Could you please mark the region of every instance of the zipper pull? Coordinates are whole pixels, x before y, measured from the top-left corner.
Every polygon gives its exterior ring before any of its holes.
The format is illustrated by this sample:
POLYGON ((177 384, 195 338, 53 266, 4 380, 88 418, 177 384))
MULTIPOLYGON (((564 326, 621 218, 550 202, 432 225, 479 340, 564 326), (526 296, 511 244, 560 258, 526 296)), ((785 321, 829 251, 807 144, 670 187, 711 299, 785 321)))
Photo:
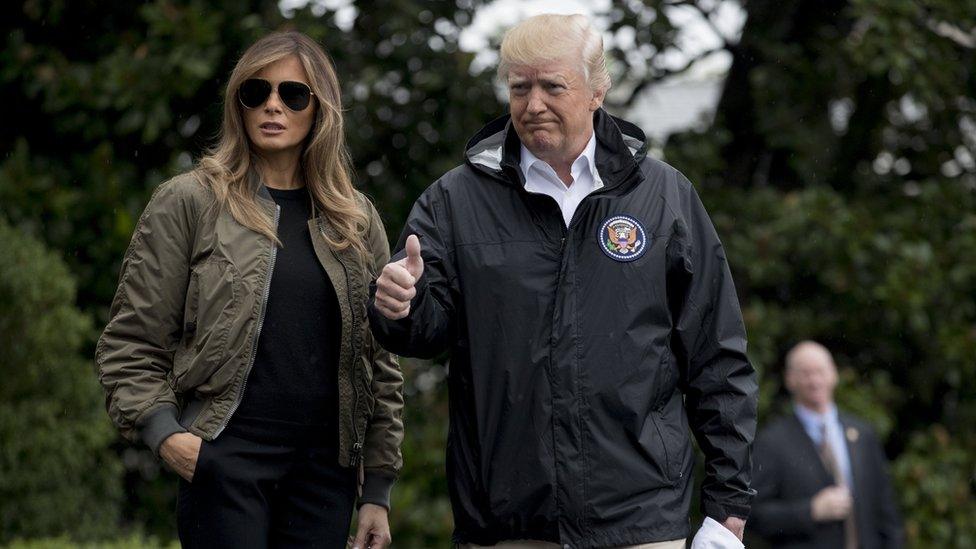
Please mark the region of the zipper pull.
POLYGON ((361 461, 358 467, 358 472, 357 493, 360 499, 363 495, 363 490, 365 481, 364 474, 364 467, 361 461))
POLYGON ((362 442, 356 442, 353 446, 353 463, 357 468, 357 491, 358 497, 362 497, 365 480, 364 469, 364 461, 361 456, 362 450, 362 442))

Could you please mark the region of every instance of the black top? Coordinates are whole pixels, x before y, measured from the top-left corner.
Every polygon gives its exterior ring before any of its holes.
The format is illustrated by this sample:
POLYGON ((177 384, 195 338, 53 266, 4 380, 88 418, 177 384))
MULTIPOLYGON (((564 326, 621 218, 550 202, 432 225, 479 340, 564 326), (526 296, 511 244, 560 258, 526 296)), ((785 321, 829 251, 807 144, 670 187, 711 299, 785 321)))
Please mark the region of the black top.
POLYGON ((311 216, 310 198, 306 189, 280 190, 268 188, 270 194, 280 208, 277 234, 283 245, 277 251, 263 323, 257 345, 256 358, 245 387, 242 401, 233 418, 238 427, 246 425, 264 432, 292 432, 303 438, 321 433, 328 436, 323 442, 334 441, 337 434, 338 400, 337 377, 341 331, 341 316, 335 291, 313 248, 308 223, 311 216))

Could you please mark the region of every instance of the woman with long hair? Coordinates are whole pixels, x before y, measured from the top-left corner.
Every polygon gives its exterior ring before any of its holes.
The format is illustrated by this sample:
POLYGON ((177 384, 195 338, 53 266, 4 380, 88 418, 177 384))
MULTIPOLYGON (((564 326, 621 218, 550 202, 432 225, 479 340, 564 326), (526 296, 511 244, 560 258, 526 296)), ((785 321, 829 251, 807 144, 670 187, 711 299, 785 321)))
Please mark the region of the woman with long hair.
POLYGON ((245 51, 231 74, 224 100, 222 131, 216 146, 190 171, 159 186, 140 219, 125 256, 109 322, 97 345, 96 358, 110 416, 126 438, 143 441, 181 477, 176 520, 184 547, 345 547, 358 495, 358 525, 354 547, 385 547, 391 542, 387 515, 391 487, 402 462, 402 377, 395 358, 378 346, 369 332, 365 306, 369 282, 390 257, 384 229, 374 206, 353 187, 344 136, 339 83, 331 61, 319 45, 299 32, 279 32, 263 37, 245 51))

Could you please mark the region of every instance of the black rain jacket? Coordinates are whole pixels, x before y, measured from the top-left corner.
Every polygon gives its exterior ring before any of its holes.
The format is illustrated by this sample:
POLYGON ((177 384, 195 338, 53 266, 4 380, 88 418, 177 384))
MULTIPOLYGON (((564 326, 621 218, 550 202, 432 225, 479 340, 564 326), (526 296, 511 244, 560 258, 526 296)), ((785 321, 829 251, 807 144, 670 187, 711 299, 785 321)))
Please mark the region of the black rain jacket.
POLYGON ((691 183, 672 167, 644 155, 644 134, 635 126, 599 110, 594 113, 597 169, 605 185, 581 201, 568 229, 553 198, 526 191, 519 164, 520 143, 507 115, 490 123, 468 142, 465 162, 431 185, 415 203, 398 243, 399 259, 408 234, 419 235, 425 267, 407 319, 387 321, 370 302, 369 316, 374 335, 391 353, 428 359, 450 349, 449 383, 450 409, 447 461, 456 542, 487 545, 508 539, 548 540, 574 548, 606 547, 685 538, 689 533, 693 457, 689 423, 707 460, 701 498, 703 513, 717 520, 748 515, 752 495, 750 450, 756 423, 757 377, 746 355, 746 336, 733 283, 720 241, 691 183), (636 220, 643 230, 624 234, 621 244, 632 249, 614 260, 606 222, 617 215, 636 220))

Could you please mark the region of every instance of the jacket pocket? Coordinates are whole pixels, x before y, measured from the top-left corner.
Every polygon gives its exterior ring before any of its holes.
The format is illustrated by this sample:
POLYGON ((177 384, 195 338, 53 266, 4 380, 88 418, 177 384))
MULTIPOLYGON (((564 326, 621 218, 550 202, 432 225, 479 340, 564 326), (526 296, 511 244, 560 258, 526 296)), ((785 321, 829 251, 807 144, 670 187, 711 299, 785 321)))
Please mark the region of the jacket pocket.
POLYGON ((677 366, 670 349, 670 345, 666 345, 662 353, 657 369, 654 374, 655 384, 653 391, 652 409, 656 411, 662 410, 670 400, 677 386, 677 366))
POLYGON ((211 256, 202 262, 192 267, 186 297, 182 340, 174 356, 174 386, 179 391, 186 391, 204 382, 227 361, 231 346, 228 336, 232 324, 238 321, 241 313, 242 282, 239 272, 231 262, 218 256, 211 256))
POLYGON ((191 270, 185 299, 182 332, 180 343, 174 354, 170 383, 173 389, 178 392, 181 390, 181 381, 189 369, 193 357, 192 346, 195 340, 198 326, 197 317, 197 304, 199 300, 199 275, 197 271, 191 270))
POLYGON ((674 462, 671 456, 675 449, 669 449, 669 444, 661 425, 663 419, 658 411, 652 411, 650 414, 661 450, 657 455, 658 460, 663 457, 663 463, 659 463, 663 473, 664 479, 669 483, 674 483, 674 462))
POLYGON ((183 327, 183 333, 182 338, 185 343, 193 340, 197 329, 197 304, 199 300, 199 274, 196 270, 191 270, 185 301, 183 327))
POLYGON ((375 397, 372 386, 373 376, 373 364, 370 355, 362 354, 359 362, 361 366, 359 374, 360 381, 362 388, 363 398, 363 402, 366 412, 367 424, 372 417, 375 407, 375 397))

